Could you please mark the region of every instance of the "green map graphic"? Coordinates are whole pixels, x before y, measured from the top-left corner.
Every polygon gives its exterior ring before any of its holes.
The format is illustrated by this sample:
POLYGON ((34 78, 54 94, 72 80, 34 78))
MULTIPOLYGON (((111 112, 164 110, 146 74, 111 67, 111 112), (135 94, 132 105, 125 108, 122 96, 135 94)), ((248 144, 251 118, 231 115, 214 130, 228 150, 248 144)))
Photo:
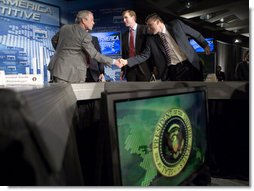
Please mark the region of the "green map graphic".
POLYGON ((150 184, 153 179, 157 174, 157 170, 156 170, 154 165, 149 163, 153 162, 152 158, 151 145, 145 145, 151 141, 153 133, 151 129, 147 129, 146 127, 148 124, 141 122, 143 121, 137 120, 139 121, 130 121, 130 125, 131 129, 130 130, 130 134, 127 138, 125 142, 125 149, 131 153, 132 154, 137 154, 144 160, 138 165, 146 171, 146 173, 144 179, 141 183, 142 186, 146 186, 150 184))

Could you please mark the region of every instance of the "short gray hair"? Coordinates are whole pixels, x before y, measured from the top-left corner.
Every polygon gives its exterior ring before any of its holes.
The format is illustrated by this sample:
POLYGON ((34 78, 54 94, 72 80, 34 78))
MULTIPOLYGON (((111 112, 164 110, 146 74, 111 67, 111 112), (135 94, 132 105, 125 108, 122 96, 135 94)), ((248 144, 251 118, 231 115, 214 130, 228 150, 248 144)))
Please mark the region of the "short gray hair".
POLYGON ((90 11, 86 10, 82 10, 78 12, 75 19, 75 23, 78 24, 82 21, 83 18, 88 19, 89 14, 93 15, 94 14, 90 11))

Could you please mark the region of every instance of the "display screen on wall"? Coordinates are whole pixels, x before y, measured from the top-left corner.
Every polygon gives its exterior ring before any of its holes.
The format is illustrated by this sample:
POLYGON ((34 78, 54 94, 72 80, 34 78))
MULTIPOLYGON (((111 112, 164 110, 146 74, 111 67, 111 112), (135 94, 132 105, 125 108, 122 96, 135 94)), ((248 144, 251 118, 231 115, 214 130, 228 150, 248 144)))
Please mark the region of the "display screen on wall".
MULTIPOLYGON (((205 52, 203 48, 193 39, 190 39, 190 44, 192 45, 196 52, 205 52)), ((214 38, 205 38, 205 39, 208 43, 210 47, 210 51, 214 51, 215 47, 214 46, 214 38)))
POLYGON ((48 81, 48 75, 47 66, 51 57, 54 53, 54 50, 51 44, 51 39, 55 33, 59 30, 59 16, 60 8, 54 6, 37 2, 23 0, 22 4, 15 1, 11 4, 6 1, 0 1, 0 6, 4 8, 0 15, 1 28, 0 29, 0 70, 4 70, 6 75, 27 75, 34 74, 38 75, 42 78, 42 82, 48 81))
MULTIPOLYGON (((107 32, 97 32, 89 33, 93 36, 96 36, 98 39, 101 50, 101 53, 108 56, 116 59, 121 57, 121 32, 117 31, 109 31, 107 32)), ((105 80, 108 81, 119 81, 120 79, 120 74, 121 70, 115 66, 111 66, 113 67, 105 67, 105 80)))
POLYGON ((110 31, 108 32, 97 32, 91 33, 92 36, 96 36, 98 39, 100 45, 101 51, 101 53, 105 55, 109 55, 120 56, 121 54, 121 33, 118 31, 110 31))

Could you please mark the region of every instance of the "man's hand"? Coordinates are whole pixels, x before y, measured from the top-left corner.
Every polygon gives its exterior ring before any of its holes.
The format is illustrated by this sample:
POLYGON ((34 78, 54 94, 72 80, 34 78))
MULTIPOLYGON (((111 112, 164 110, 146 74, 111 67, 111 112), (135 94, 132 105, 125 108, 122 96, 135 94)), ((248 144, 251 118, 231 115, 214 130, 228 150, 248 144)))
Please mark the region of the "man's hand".
POLYGON ((205 48, 205 51, 206 55, 210 55, 210 46, 208 44, 205 48))
POLYGON ((99 75, 99 81, 101 82, 105 82, 105 77, 103 73, 99 75))
POLYGON ((115 65, 119 68, 121 68, 129 63, 128 62, 128 61, 124 59, 120 58, 116 60, 115 59, 114 65, 115 65))
POLYGON ((120 59, 120 61, 124 66, 128 64, 128 61, 124 59, 120 59))
POLYGON ((115 64, 118 68, 122 68, 124 66, 121 62, 120 60, 122 59, 116 59, 114 62, 114 66, 115 64))

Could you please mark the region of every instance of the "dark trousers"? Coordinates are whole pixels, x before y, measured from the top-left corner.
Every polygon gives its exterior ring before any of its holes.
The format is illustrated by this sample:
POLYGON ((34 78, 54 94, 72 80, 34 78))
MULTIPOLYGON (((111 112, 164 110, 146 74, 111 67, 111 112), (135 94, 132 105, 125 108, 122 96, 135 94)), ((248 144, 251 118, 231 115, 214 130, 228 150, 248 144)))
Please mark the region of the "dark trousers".
POLYGON ((196 68, 187 60, 182 62, 176 65, 172 65, 168 66, 167 71, 168 69, 167 73, 166 80, 171 81, 203 81, 203 76, 201 72, 196 68))
POLYGON ((147 74, 145 74, 140 70, 138 66, 133 66, 135 67, 128 68, 130 67, 126 68, 126 77, 127 81, 148 81, 150 80, 150 76, 147 74))
POLYGON ((86 76, 87 74, 86 78, 86 82, 95 82, 95 81, 92 76, 91 72, 89 68, 87 68, 87 71, 86 76))

